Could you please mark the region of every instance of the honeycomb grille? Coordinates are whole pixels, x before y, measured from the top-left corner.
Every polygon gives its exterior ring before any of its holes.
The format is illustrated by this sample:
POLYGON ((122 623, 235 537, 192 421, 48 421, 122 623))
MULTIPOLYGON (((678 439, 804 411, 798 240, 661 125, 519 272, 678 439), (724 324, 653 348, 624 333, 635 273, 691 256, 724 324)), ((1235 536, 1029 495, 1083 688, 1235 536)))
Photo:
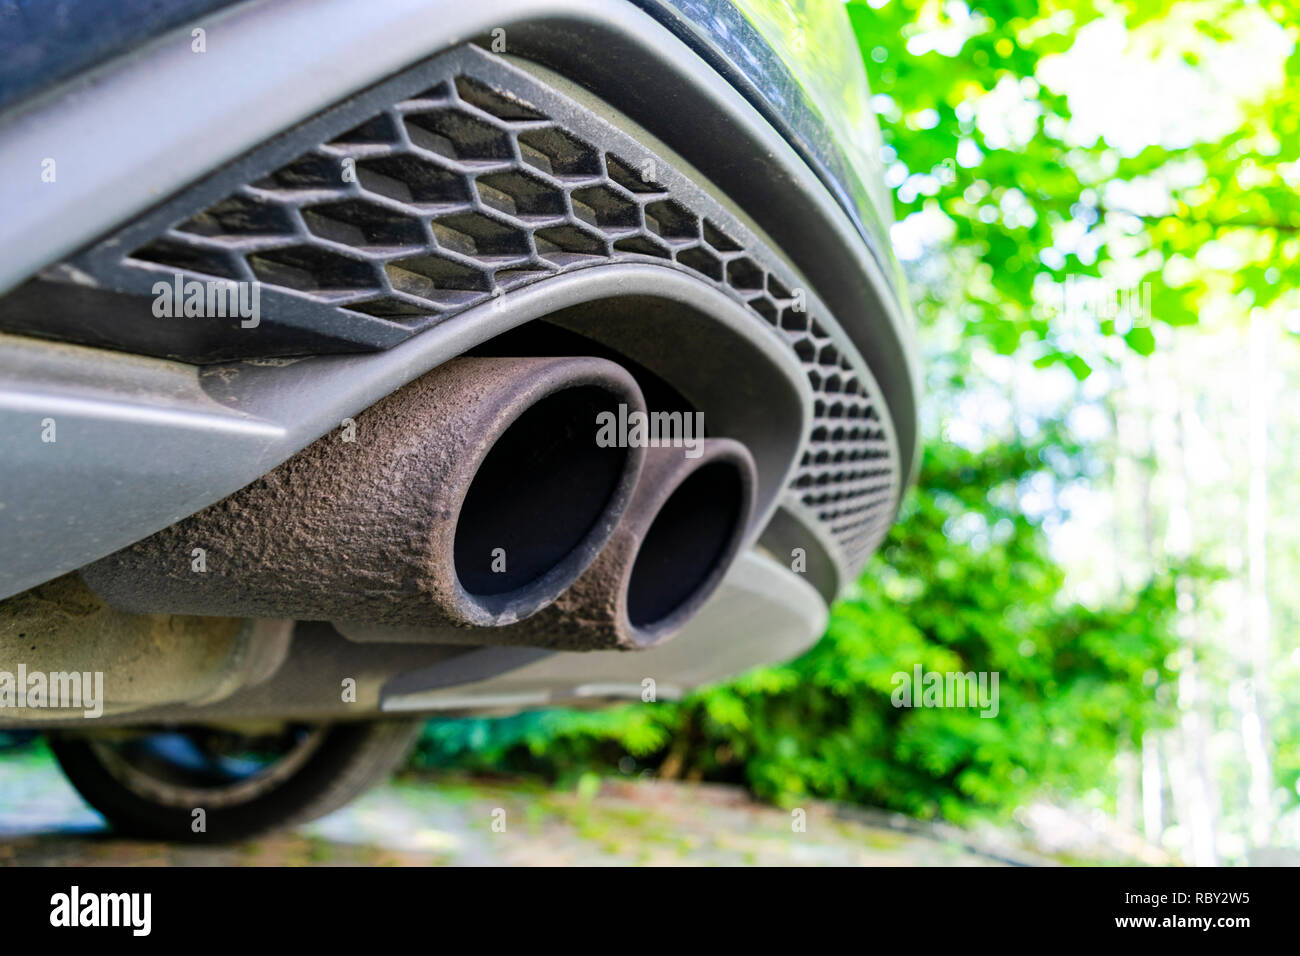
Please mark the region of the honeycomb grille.
MULTIPOLYGON (((815 398, 813 426, 790 488, 838 543, 850 574, 858 569, 891 524, 899 483, 895 452, 878 391, 862 357, 828 331, 833 319, 786 265, 710 196, 620 131, 593 116, 583 124, 573 118, 584 109, 477 48, 466 47, 437 58, 422 69, 442 78, 379 105, 329 132, 259 170, 256 156, 230 185, 179 217, 172 206, 142 242, 138 231, 102 247, 117 250, 111 266, 120 285, 131 271, 153 278, 174 272, 258 283, 330 314, 331 328, 348 330, 359 344, 374 327, 414 334, 472 306, 536 280, 604 261, 659 261, 690 272, 744 303, 755 317, 777 331, 804 368, 815 398)), ((106 259, 90 255, 83 267, 103 275, 106 259)))

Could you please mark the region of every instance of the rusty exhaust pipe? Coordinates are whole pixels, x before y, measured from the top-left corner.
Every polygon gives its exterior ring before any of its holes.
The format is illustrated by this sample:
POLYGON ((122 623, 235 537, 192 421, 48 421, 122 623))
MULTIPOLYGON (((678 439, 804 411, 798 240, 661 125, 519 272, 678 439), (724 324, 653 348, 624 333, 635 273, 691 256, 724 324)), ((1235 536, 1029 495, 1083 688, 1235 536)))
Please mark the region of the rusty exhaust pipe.
POLYGON ((712 595, 739 552, 752 511, 757 469, 745 446, 731 439, 707 439, 699 458, 686 458, 681 448, 647 448, 646 461, 631 504, 603 552, 569 590, 539 614, 500 633, 506 641, 568 650, 643 649, 662 643, 676 634, 712 595))
POLYGON ((362 642, 428 642, 531 646, 574 651, 618 649, 637 650, 659 645, 676 634, 712 595, 739 552, 752 513, 756 476, 754 461, 744 445, 729 439, 706 439, 699 458, 686 458, 681 448, 649 448, 636 490, 619 526, 600 555, 567 592, 538 613, 511 626, 490 631, 449 631, 436 629, 374 627, 344 618, 334 624, 349 639, 362 642))
POLYGON ((121 610, 146 613, 363 621, 384 625, 499 627, 524 619, 550 603, 580 576, 608 542, 633 494, 644 456, 643 449, 597 446, 597 415, 620 407, 645 410, 641 392, 629 372, 603 358, 462 358, 448 362, 357 415, 354 436, 331 432, 234 495, 82 570, 84 579, 106 602, 121 610))

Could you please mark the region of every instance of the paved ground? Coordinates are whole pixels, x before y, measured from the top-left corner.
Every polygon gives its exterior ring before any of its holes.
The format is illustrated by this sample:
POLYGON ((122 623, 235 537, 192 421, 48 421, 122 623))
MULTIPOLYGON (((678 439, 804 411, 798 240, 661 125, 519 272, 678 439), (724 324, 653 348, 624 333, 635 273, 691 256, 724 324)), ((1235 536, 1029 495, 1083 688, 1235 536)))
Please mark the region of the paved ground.
POLYGON ((343 810, 295 832, 228 847, 192 848, 115 840, 43 754, 9 756, 0 759, 0 864, 145 865, 625 865, 629 864, 778 865, 1001 865, 1007 855, 976 850, 959 834, 879 814, 846 819, 831 806, 812 802, 806 807, 806 830, 795 832, 792 812, 756 804, 735 788, 587 778, 574 791, 558 791, 521 783, 454 777, 401 777, 343 810))

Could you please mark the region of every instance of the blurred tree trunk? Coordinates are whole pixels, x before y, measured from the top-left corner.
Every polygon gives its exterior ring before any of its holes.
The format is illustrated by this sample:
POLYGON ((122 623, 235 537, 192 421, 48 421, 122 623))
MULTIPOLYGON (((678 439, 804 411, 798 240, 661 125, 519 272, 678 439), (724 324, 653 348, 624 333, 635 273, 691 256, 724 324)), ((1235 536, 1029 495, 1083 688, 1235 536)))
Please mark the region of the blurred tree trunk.
MULTIPOLYGON (((1140 545, 1141 577, 1146 578, 1156 570, 1156 526, 1153 473, 1156 451, 1154 434, 1155 396, 1151 388, 1149 363, 1128 357, 1129 377, 1133 394, 1128 405, 1134 426, 1132 438, 1126 444, 1125 452, 1135 472, 1137 524, 1140 529, 1140 545)), ((1147 839, 1157 845, 1163 845, 1165 822, 1165 790, 1161 762, 1160 734, 1148 731, 1142 737, 1142 794, 1143 832, 1147 839)))
POLYGON ((1271 644, 1271 610, 1268 588, 1267 542, 1270 519, 1268 504, 1268 483, 1270 383, 1269 350, 1275 343, 1267 313, 1262 309, 1253 310, 1249 326, 1248 392, 1249 480, 1246 527, 1247 547, 1247 620, 1244 668, 1246 675, 1245 691, 1241 696, 1241 724, 1244 752, 1249 770, 1249 828, 1252 847, 1268 846, 1272 838, 1276 818, 1273 803, 1273 776, 1269 751, 1270 729, 1267 714, 1270 695, 1268 679, 1271 644))
POLYGON ((1146 732, 1142 739, 1142 780, 1143 832, 1149 842, 1161 845, 1164 829, 1164 812, 1163 787, 1158 738, 1154 732, 1146 732))
MULTIPOLYGON (((1181 714, 1177 744, 1173 752, 1183 762, 1179 773, 1170 765, 1171 785, 1181 775, 1184 800, 1179 819, 1189 830, 1190 862, 1199 866, 1215 866, 1218 861, 1216 833, 1218 808, 1207 742, 1212 724, 1208 717, 1208 701, 1200 671, 1202 637, 1198 622, 1199 598, 1191 579, 1181 574, 1176 584, 1178 607, 1178 632, 1185 646, 1178 684, 1178 702, 1181 714)), ((1166 542, 1168 554, 1176 561, 1186 561, 1194 552, 1194 522, 1191 510, 1192 471, 1188 447, 1195 411, 1172 373, 1176 370, 1166 368, 1168 382, 1175 383, 1168 397, 1172 460, 1169 470, 1169 518, 1166 542)))
POLYGON ((1141 768, 1138 755, 1125 745, 1117 754, 1116 761, 1119 779, 1117 792, 1116 815, 1121 826, 1126 830, 1135 833, 1139 831, 1138 813, 1140 800, 1141 768))

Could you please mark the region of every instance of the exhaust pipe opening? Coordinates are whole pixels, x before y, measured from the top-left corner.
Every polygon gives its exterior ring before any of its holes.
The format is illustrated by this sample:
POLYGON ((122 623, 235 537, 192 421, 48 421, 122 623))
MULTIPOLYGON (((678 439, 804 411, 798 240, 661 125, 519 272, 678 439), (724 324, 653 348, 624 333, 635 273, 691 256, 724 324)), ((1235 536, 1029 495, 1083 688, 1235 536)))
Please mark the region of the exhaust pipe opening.
POLYGON ((543 647, 562 650, 645 649, 675 636, 713 594, 739 553, 753 512, 756 471, 751 454, 735 440, 706 438, 700 458, 687 458, 679 448, 657 447, 647 448, 636 488, 619 524, 598 557, 553 604, 510 626, 489 630, 353 627, 346 622, 339 628, 351 639, 362 641, 414 641, 543 647))
POLYGON ((496 441, 474 475, 461 507, 454 538, 454 565, 461 587, 474 598, 489 598, 522 588, 542 577, 578 547, 606 513, 628 465, 629 449, 621 447, 598 448, 593 439, 598 414, 607 410, 617 414, 618 404, 626 398, 601 387, 586 385, 563 390, 540 400, 520 415, 496 441), (505 557, 504 569, 493 559, 494 552, 505 557))
POLYGON ((630 625, 639 630, 654 630, 691 602, 691 598, 720 574, 728 550, 740 532, 744 492, 741 471, 730 461, 714 461, 691 473, 673 492, 653 520, 636 555, 627 584, 627 612, 630 625))
POLYGON ((500 627, 519 621, 549 604, 578 578, 607 544, 633 494, 645 454, 640 448, 598 446, 598 413, 623 406, 643 411, 644 401, 634 379, 618 365, 595 357, 464 358, 451 361, 394 392, 357 416, 352 441, 328 434, 234 495, 84 569, 81 577, 111 606, 131 612, 324 620, 463 629, 500 627), (195 551, 203 556, 203 573, 193 573, 195 551))

